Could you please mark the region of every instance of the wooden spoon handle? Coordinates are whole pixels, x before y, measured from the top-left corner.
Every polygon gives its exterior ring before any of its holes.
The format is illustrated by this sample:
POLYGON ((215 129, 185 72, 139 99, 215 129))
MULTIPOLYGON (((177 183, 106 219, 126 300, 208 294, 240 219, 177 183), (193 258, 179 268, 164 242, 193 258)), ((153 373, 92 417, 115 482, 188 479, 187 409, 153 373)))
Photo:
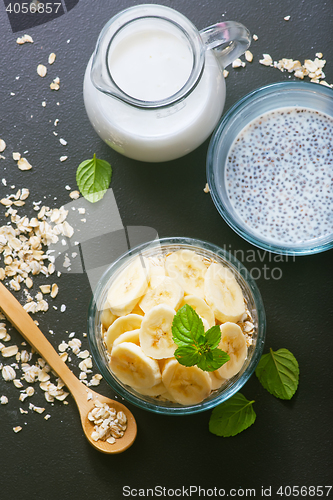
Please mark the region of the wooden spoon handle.
POLYGON ((75 397, 75 392, 85 390, 83 385, 75 376, 60 357, 56 350, 52 346, 27 312, 9 290, 0 282, 0 308, 12 324, 30 344, 45 360, 50 366, 60 377, 75 397))

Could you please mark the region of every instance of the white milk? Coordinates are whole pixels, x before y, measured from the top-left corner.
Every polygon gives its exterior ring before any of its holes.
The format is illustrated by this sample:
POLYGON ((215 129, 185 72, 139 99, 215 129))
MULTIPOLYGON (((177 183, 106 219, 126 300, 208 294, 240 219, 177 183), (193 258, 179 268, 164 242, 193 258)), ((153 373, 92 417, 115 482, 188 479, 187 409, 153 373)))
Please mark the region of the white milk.
POLYGON ((146 101, 158 101, 169 97, 181 89, 187 81, 191 73, 193 62, 192 52, 186 43, 173 34, 164 30, 155 30, 141 30, 127 36, 119 42, 109 56, 108 61, 111 74, 116 84, 126 93, 132 97, 146 101))
MULTIPOLYGON (((93 85, 90 78, 91 60, 87 67, 84 83, 84 100, 88 116, 93 126, 102 139, 111 147, 128 157, 143 161, 156 162, 171 160, 189 153, 207 139, 215 127, 222 113, 225 99, 225 85, 221 67, 212 51, 206 51, 204 71, 198 84, 189 96, 175 105, 157 109, 140 109, 98 91, 93 85)), ((114 49, 108 56, 110 72, 117 85, 127 94, 138 99, 151 101, 169 97, 184 86, 192 70, 193 56, 188 43, 170 31, 142 28, 136 31, 133 25, 133 31, 119 38, 114 49)))

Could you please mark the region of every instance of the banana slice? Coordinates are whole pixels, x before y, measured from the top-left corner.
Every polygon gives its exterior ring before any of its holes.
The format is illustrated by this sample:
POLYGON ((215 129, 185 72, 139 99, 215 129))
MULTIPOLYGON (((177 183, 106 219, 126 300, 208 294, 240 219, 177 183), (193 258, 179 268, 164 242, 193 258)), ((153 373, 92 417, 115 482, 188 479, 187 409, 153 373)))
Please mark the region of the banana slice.
POLYGON ((195 295, 201 298, 204 298, 204 279, 207 269, 201 257, 193 251, 189 250, 179 250, 167 256, 165 262, 165 266, 168 276, 177 280, 180 285, 184 290, 186 294, 195 295))
POLYGON ((136 258, 131 264, 124 269, 112 284, 108 292, 107 299, 112 313, 118 316, 129 314, 133 310, 135 306, 146 291, 148 287, 149 277, 149 261, 145 258, 141 256, 136 258))
POLYGON ((151 257, 150 259, 149 257, 150 267, 150 279, 149 284, 151 288, 154 288, 162 282, 166 276, 166 273, 163 260, 156 257, 151 257))
POLYGON ((221 334, 221 340, 219 346, 219 348, 228 353, 231 359, 223 365, 217 370, 213 372, 216 376, 225 379, 229 379, 238 373, 241 369, 247 356, 247 347, 245 338, 239 325, 231 322, 227 322, 220 326, 221 334))
POLYGON ((214 314, 212 310, 202 298, 192 295, 185 295, 180 307, 186 304, 190 305, 197 313, 200 317, 206 320, 210 328, 215 325, 215 318, 214 314))
POLYGON ((183 366, 175 359, 170 359, 165 365, 162 374, 162 380, 168 392, 175 401, 183 405, 193 405, 199 403, 209 396, 211 389, 211 379, 208 372, 203 371, 196 366, 188 367, 183 366))
POLYGON ((146 313, 150 310, 155 306, 161 304, 165 304, 170 306, 171 308, 176 309, 178 308, 183 298, 184 294, 183 290, 176 280, 169 277, 165 277, 163 281, 161 282, 154 288, 149 287, 146 293, 139 303, 139 305, 144 312, 146 313))
POLYGON ((119 336, 125 332, 127 332, 141 328, 142 319, 143 321, 143 316, 135 314, 129 314, 126 316, 121 316, 114 321, 108 329, 106 335, 105 341, 108 350, 111 351, 114 342, 119 336))
POLYGON ((118 336, 114 341, 112 347, 114 347, 119 344, 123 342, 131 342, 135 344, 140 345, 139 336, 140 329, 136 329, 136 330, 127 331, 118 336))
POLYGON ((150 388, 141 389, 134 387, 133 388, 139 393, 143 395, 151 396, 152 397, 156 397, 161 395, 167 392, 167 390, 163 382, 160 382, 160 383, 150 388))
POLYGON ((157 361, 145 355, 139 346, 130 342, 123 342, 113 348, 111 352, 110 367, 112 371, 121 382, 132 387, 136 387, 140 389, 144 389, 153 387, 161 382, 161 374, 158 363, 157 361))
POLYGON ((103 327, 106 331, 108 329, 110 325, 114 322, 117 317, 117 316, 113 314, 109 308, 109 304, 106 302, 104 305, 103 311, 102 311, 100 320, 103 327))
POLYGON ((204 288, 205 292, 205 298, 207 303, 211 308, 216 318, 217 319, 222 322, 232 322, 237 323, 242 317, 245 312, 245 305, 242 291, 233 274, 231 271, 222 265, 217 263, 212 263, 208 269, 205 278, 204 288))
POLYGON ((177 347, 172 338, 172 333, 171 329, 174 316, 177 312, 169 306, 164 304, 159 304, 149 310, 142 320, 140 331, 140 344, 143 351, 146 355, 156 359, 168 358, 172 357, 177 347))
POLYGON ((216 389, 220 388, 225 381, 225 379, 220 377, 213 372, 209 372, 209 373, 211 380, 211 386, 212 390, 216 390, 216 389))

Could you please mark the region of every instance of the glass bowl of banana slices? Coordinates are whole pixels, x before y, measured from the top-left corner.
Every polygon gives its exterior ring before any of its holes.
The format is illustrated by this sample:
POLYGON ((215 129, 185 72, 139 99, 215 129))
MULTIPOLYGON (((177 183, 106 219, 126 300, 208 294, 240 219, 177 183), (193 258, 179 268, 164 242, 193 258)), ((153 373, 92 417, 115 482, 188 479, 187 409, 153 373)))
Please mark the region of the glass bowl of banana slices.
POLYGON ((254 371, 263 351, 266 326, 265 312, 261 296, 256 284, 245 267, 229 253, 215 245, 204 241, 188 238, 173 237, 155 240, 132 249, 122 256, 109 267, 96 286, 89 308, 88 317, 88 336, 91 352, 101 374, 108 384, 123 398, 137 406, 156 413, 180 415, 204 411, 226 400, 238 391, 247 381, 254 371), (211 342, 205 352, 214 349, 228 354, 227 361, 217 365, 214 356, 206 355, 207 364, 203 363, 202 355, 196 364, 188 365, 188 353, 192 350, 195 334, 202 346, 209 337, 211 342), (192 322, 187 323, 184 312, 191 314, 192 322), (181 351, 185 357, 178 356, 181 351))

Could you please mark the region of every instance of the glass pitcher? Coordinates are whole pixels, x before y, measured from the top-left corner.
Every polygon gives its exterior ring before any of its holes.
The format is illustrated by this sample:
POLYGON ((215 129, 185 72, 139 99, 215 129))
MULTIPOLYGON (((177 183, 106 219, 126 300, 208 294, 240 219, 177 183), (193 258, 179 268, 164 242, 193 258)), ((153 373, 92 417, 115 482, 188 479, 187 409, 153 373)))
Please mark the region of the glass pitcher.
POLYGON ((235 22, 222 22, 199 31, 184 15, 168 7, 154 4, 143 4, 126 9, 113 17, 105 26, 99 36, 95 50, 89 61, 85 74, 83 92, 86 111, 95 130, 108 145, 127 157, 146 162, 162 162, 178 158, 192 151, 206 140, 220 119, 225 101, 225 85, 223 69, 242 54, 250 46, 250 34, 244 26, 235 22))

